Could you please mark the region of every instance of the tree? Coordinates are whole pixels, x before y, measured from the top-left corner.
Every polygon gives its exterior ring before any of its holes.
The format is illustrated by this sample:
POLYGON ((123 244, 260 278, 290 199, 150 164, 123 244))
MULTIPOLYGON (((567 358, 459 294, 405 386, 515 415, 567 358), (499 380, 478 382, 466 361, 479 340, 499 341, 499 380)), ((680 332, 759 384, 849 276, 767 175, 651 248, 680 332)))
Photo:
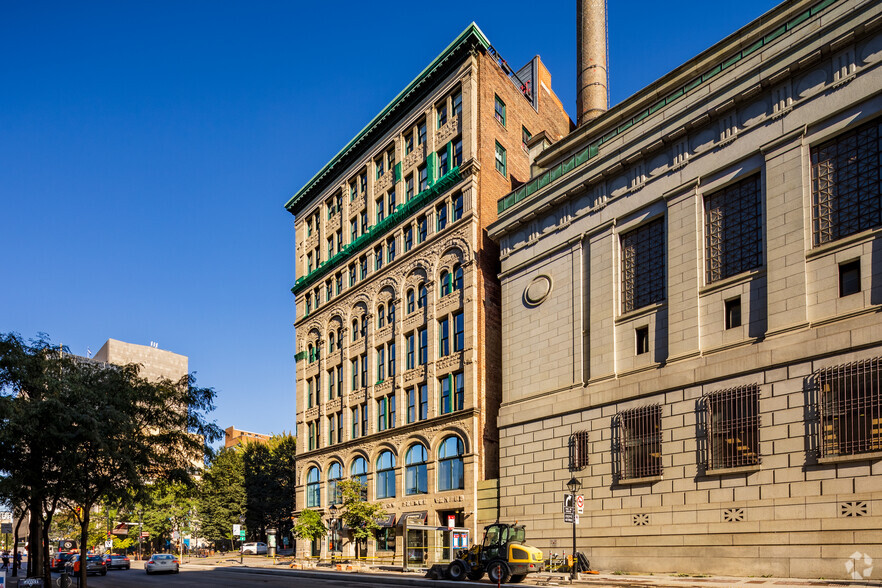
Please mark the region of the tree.
MULTIPOLYGON (((0 335, 0 461, 7 469, 0 490, 27 504, 40 529, 32 529, 31 537, 43 537, 37 564, 42 566, 42 577, 48 581, 48 525, 59 504, 65 504, 76 515, 80 528, 81 555, 84 559, 89 542, 91 508, 102 502, 132 501, 146 494, 158 479, 171 484, 192 485, 193 464, 204 455, 205 445, 221 436, 216 424, 206 422, 203 414, 213 410, 214 390, 197 387, 191 374, 176 382, 165 379, 153 383, 139 377, 138 365, 112 366, 75 357, 53 348, 45 337, 27 345, 16 335, 0 335)), ((82 567, 81 586, 86 586, 85 567, 82 567)))
POLYGON ((232 550, 232 525, 238 523, 240 516, 244 515, 246 502, 242 453, 237 447, 231 449, 222 449, 213 456, 209 466, 204 472, 197 497, 197 507, 201 521, 201 535, 214 542, 227 542, 232 550))
POLYGON ((360 557, 359 543, 366 540, 373 535, 380 529, 377 519, 386 518, 388 514, 379 503, 371 503, 363 500, 363 493, 366 487, 358 478, 338 482, 337 487, 342 496, 343 501, 341 518, 350 531, 356 541, 356 558, 360 557))
POLYGON ((293 526, 293 534, 296 538, 311 542, 326 535, 328 530, 320 514, 316 510, 304 509, 300 514, 296 522, 293 526))
POLYGON ((291 530, 291 515, 294 510, 295 482, 294 458, 296 453, 296 438, 289 434, 284 434, 274 435, 265 443, 249 443, 242 446, 243 471, 246 500, 246 526, 252 533, 252 539, 265 540, 267 527, 276 527, 280 537, 291 530))

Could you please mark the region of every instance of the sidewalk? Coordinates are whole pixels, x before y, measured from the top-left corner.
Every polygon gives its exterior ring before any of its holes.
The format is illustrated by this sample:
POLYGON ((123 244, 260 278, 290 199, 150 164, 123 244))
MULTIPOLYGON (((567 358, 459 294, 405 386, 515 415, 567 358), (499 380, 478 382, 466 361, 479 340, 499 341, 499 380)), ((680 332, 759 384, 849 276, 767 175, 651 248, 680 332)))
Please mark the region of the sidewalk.
MULTIPOLYGON (((882 580, 841 580, 715 576, 676 574, 621 574, 603 572, 596 574, 582 574, 579 580, 572 583, 566 573, 529 574, 521 585, 559 586, 572 585, 590 587, 619 587, 680 588, 703 587, 725 588, 733 587, 768 588, 826 587, 853 588, 882 587, 882 580)), ((348 584, 371 584, 381 577, 384 582, 413 586, 449 587, 471 585, 476 583, 426 579, 424 573, 391 571, 387 566, 382 569, 341 564, 332 568, 329 564, 321 565, 313 569, 290 569, 291 557, 277 558, 276 563, 269 557, 246 556, 241 567, 237 553, 226 556, 194 559, 184 565, 202 566, 235 570, 305 577, 339 579, 345 574, 348 584)), ((486 578, 478 584, 489 585, 486 578)))

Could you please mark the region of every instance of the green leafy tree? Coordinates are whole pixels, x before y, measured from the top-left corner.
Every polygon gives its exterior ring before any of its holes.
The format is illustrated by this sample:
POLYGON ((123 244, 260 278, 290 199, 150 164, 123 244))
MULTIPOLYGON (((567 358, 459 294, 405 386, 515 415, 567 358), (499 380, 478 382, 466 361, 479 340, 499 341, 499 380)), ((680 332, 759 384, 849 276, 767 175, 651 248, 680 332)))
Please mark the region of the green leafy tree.
POLYGON ((279 537, 289 533, 291 528, 291 516, 295 508, 294 500, 295 492, 295 472, 294 459, 296 452, 296 438, 289 434, 272 435, 268 443, 247 443, 242 448, 243 471, 246 502, 246 526, 251 532, 251 538, 257 540, 266 540, 266 528, 273 527, 277 529, 279 537))
POLYGON ((219 450, 212 458, 210 464, 204 473, 198 490, 197 505, 201 523, 201 535, 219 545, 227 546, 232 550, 232 525, 238 523, 239 517, 244 515, 246 502, 242 453, 238 448, 219 450))
POLYGON ((328 529, 325 524, 320 513, 314 510, 308 509, 304 509, 299 515, 296 522, 293 526, 293 533, 294 537, 310 542, 324 536, 328 533, 328 529))
POLYGON ((379 503, 372 503, 362 500, 366 486, 358 479, 354 478, 338 482, 337 487, 342 496, 343 501, 341 518, 350 531, 356 541, 356 557, 360 558, 359 544, 375 534, 381 528, 376 519, 386 518, 388 514, 379 503))

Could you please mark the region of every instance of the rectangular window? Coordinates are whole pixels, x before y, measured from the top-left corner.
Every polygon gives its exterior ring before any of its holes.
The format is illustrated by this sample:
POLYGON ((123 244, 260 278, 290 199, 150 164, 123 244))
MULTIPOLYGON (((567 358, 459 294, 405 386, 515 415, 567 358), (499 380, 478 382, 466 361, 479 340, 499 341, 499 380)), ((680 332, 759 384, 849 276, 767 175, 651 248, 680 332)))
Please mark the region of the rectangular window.
POLYGON ((408 227, 404 229, 404 251, 407 252, 412 248, 413 244, 413 231, 412 227, 408 227))
POLYGON ((415 367, 415 362, 414 364, 415 356, 414 357, 415 350, 415 336, 413 332, 406 334, 406 369, 411 369, 415 367))
POLYGON ((341 251, 343 247, 343 232, 342 228, 336 232, 336 249, 337 251, 341 251))
POLYGON ((760 461, 758 450, 759 404, 759 385, 753 384, 707 394, 703 398, 707 414, 708 438, 708 448, 707 465, 709 470, 757 465, 760 461))
POLYGON ((458 411, 464 409, 464 375, 461 371, 457 373, 453 374, 453 410, 458 411))
POLYGON ((394 237, 387 240, 387 259, 389 263, 393 262, 396 256, 396 242, 394 237))
POLYGON ((460 312, 453 315, 453 326, 454 330, 453 337, 453 351, 458 352, 464 349, 464 312, 460 312))
POLYGON ((333 288, 332 283, 333 282, 330 281, 326 282, 326 301, 330 301, 332 299, 333 295, 333 288))
POLYGON ((374 249, 375 265, 375 271, 379 271, 383 266, 384 258, 382 245, 374 249))
POLYGON ((463 215, 463 196, 461 192, 453 196, 453 222, 457 221, 461 219, 463 215))
POLYGON ((448 152, 446 147, 441 150, 437 152, 438 166, 438 178, 444 175, 450 170, 449 165, 448 152))
POLYGON ((591 448, 589 441, 589 432, 585 430, 581 430, 571 434, 568 441, 568 469, 571 471, 578 471, 583 469, 589 465, 589 457, 591 448))
POLYGON ((358 194, 356 181, 355 183, 354 180, 350 185, 350 200, 354 200, 358 194))
POLYGON ((494 96, 495 100, 494 116, 498 122, 504 126, 506 125, 506 119, 505 104, 498 96, 494 96))
POLYGON ((666 287, 665 280, 665 252, 664 219, 660 218, 621 236, 622 278, 622 313, 628 312, 664 300, 666 287))
POLYGON ((328 418, 329 425, 328 428, 329 441, 329 445, 333 445, 336 443, 335 436, 336 432, 335 419, 335 415, 331 414, 328 418))
POLYGON ((861 292, 861 276, 860 259, 843 263, 839 265, 839 296, 842 297, 861 292))
POLYGON ((390 172, 393 170, 395 163, 395 152, 393 147, 388 150, 386 154, 386 158, 387 168, 390 172))
POLYGON ((367 182, 367 173, 366 171, 361 173, 360 180, 360 190, 361 194, 366 192, 367 182))
POLYGON ((448 217, 447 207, 446 203, 442 203, 436 210, 437 224, 437 230, 440 231, 447 227, 448 217))
POLYGON ((756 174, 705 198, 706 238, 706 279, 709 284, 761 266, 763 253, 762 244, 762 208, 760 194, 760 176, 756 174))
POLYGON ((359 413, 359 408, 360 407, 356 406, 351 409, 351 413, 352 433, 351 438, 355 439, 359 437, 360 428, 359 413))
POLYGON ((366 353, 361 356, 361 367, 362 371, 361 376, 361 383, 362 387, 367 387, 368 383, 368 357, 366 353))
POLYGON ((662 472, 661 449, 661 405, 653 405, 623 411, 617 414, 615 418, 619 458, 619 479, 636 479, 650 477, 661 476, 662 472))
POLYGON ((726 301, 725 302, 725 327, 727 330, 741 326, 741 307, 740 296, 726 301))
POLYGON ((311 272, 313 268, 312 253, 310 252, 311 253, 307 253, 307 273, 311 272))
POLYGON ((343 442, 343 411, 337 413, 337 436, 338 442, 343 442))
POLYGON ((360 218, 361 222, 361 230, 360 234, 363 235, 367 232, 369 227, 368 220, 368 214, 366 209, 361 212, 360 218))
POLYGON ((416 421, 416 395, 417 393, 416 388, 409 388, 407 391, 407 423, 412 423, 416 421))
POLYGON ((382 197, 375 201, 377 225, 378 224, 383 221, 385 217, 385 203, 382 197))
POLYGON ((423 165, 418 168, 419 184, 419 189, 418 187, 420 193, 424 191, 428 188, 427 166, 423 165))
POLYGON ((636 354, 641 355, 649 352, 649 327, 646 326, 635 328, 636 350, 636 354))
POLYGON ((351 390, 354 391, 359 388, 359 367, 358 358, 351 360, 351 367, 352 381, 351 390))
POLYGON ((315 402, 314 397, 312 386, 312 379, 307 380, 307 408, 312 408, 315 402))
POLYGON ((456 92, 452 97, 452 116, 460 116, 462 109, 462 97, 461 92, 456 92))
POLYGON ((447 414, 451 412, 451 388, 450 390, 451 380, 450 376, 444 376, 439 380, 440 394, 440 414, 447 414))
POLYGON ((428 227, 427 218, 424 216, 422 216, 417 219, 418 231, 418 243, 422 243, 426 240, 428 227))
POLYGON ((385 349, 382 347, 376 349, 377 363, 377 376, 378 382, 385 380, 385 349))
POLYGON ((388 424, 389 428, 395 428, 396 424, 396 397, 394 393, 393 393, 388 396, 388 424))
POLYGON ((406 192, 406 201, 410 201, 414 195, 414 174, 409 174, 406 178, 405 182, 406 192))
POLYGON ((425 119, 418 124, 417 133, 417 144, 421 146, 421 145, 425 144, 427 135, 427 131, 425 119))
POLYGON ((327 372, 328 390, 328 400, 335 398, 336 392, 335 388, 336 382, 333 376, 333 368, 327 372))
POLYGON ((453 158, 452 165, 457 167, 462 164, 462 137, 457 137, 452 143, 452 156, 453 158))
POLYGON ((378 412, 377 416, 378 420, 377 424, 378 426, 378 431, 382 431, 386 430, 388 421, 387 408, 387 400, 384 396, 383 398, 378 399, 377 403, 378 407, 378 412))
POLYGON ((526 128, 522 126, 522 145, 525 151, 529 150, 528 149, 528 142, 532 139, 532 135, 526 128))
POLYGON ((376 172, 375 179, 379 179, 384 173, 385 168, 384 167, 384 160, 382 156, 375 162, 375 166, 376 172))
POLYGON ((882 451, 882 359, 878 357, 827 368, 815 373, 820 416, 819 439, 818 443, 821 457, 847 456, 882 451))
POLYGON ((419 420, 423 420, 427 419, 428 415, 428 393, 427 384, 424 383, 419 385, 419 420))
POLYGON ((356 217, 351 220, 351 238, 350 243, 354 242, 358 237, 358 221, 356 217))
POLYGON ((450 354, 449 325, 449 319, 446 317, 438 321, 439 333, 439 357, 443 357, 450 354))
MULTIPOLYGON (((387 372, 390 377, 395 376, 396 372, 396 345, 393 341, 388 344, 387 362, 388 360, 387 368, 387 372)), ((392 314, 390 316, 390 325, 393 321, 392 314)))
POLYGON ((396 193, 394 187, 387 192, 388 210, 390 215, 395 211, 396 205, 396 193))
POLYGON ((368 434, 368 404, 366 403, 362 405, 361 435, 364 436, 368 434))
POLYGON ((343 390, 343 366, 339 365, 336 369, 337 379, 337 395, 338 397, 342 396, 343 390))
POLYGON ((338 296, 342 291, 342 275, 343 274, 339 273, 335 275, 335 292, 338 296))
POLYGON ((355 285, 356 281, 356 266, 354 265, 350 265, 349 268, 349 286, 351 287, 355 285))
POLYGON ((811 149, 811 173, 813 208, 813 238, 815 246, 834 241, 862 231, 882 225, 882 198, 880 192, 880 176, 882 172, 882 119, 877 119, 811 149))
POLYGON ((437 118, 437 128, 441 128, 447 121, 447 105, 445 101, 436 106, 437 118))
POLYGON ((390 528, 383 528, 375 530, 376 550, 379 551, 395 551, 395 542, 396 532, 394 528, 390 528))
POLYGON ((360 279, 364 280, 367 276, 368 268, 367 257, 363 256, 360 260, 360 279))
POLYGON ((427 328, 423 328, 418 330, 418 365, 425 365, 427 362, 427 352, 428 348, 427 341, 427 328))
POLYGON ((413 130, 405 136, 405 155, 409 154, 413 151, 414 141, 413 130))
POLYGON ((497 142, 495 145, 495 152, 496 170, 504 176, 507 174, 506 169, 506 150, 497 142))
POLYGON ((334 254, 334 242, 333 237, 327 239, 327 245, 328 259, 330 259, 334 254))

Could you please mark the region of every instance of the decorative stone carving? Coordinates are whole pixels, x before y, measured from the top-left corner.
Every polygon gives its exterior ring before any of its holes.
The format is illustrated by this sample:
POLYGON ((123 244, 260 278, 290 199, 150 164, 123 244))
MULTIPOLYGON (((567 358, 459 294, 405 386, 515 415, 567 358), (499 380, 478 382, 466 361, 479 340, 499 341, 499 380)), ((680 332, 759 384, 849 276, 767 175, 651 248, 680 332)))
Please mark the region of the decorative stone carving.
POLYGON ((443 373, 461 368, 463 365, 463 352, 457 352, 438 359, 435 363, 436 375, 443 375, 443 373))
POLYGON ((413 167, 425 160, 426 156, 426 145, 424 144, 416 147, 411 153, 406 156, 402 162, 403 171, 408 171, 413 167))
POLYGON ((325 406, 325 414, 330 414, 338 412, 342 409, 342 397, 338 397, 328 401, 325 406))
POLYGON ((326 228, 329 233, 333 233, 340 227, 341 223, 342 213, 337 213, 332 215, 330 219, 327 221, 326 228))
POLYGON ((440 147, 455 137, 461 131, 460 118, 458 114, 450 118, 446 124, 437 131, 435 139, 435 145, 440 147))
POLYGON ((786 81, 772 90, 772 99, 773 103, 772 114, 773 117, 780 117, 787 113, 792 107, 793 101, 791 80, 788 78, 786 81))
POLYGON ((374 182, 373 194, 376 196, 383 193, 391 187, 394 183, 394 170, 388 170, 374 182))
POLYGON ((319 417, 321 413, 319 405, 314 407, 307 409, 305 413, 305 417, 304 417, 306 421, 310 421, 314 420, 319 417))
POLYGON ((383 381, 379 383, 374 386, 374 394, 377 396, 382 396, 387 394, 391 392, 393 388, 393 382, 394 378, 388 378, 383 381))
POLYGON ((364 402, 366 398, 366 389, 362 389, 357 391, 353 392, 348 395, 348 401, 347 403, 350 407, 364 402))
POLYGON ((833 68, 833 82, 834 86, 839 86, 851 80, 856 71, 855 54, 854 47, 850 46, 833 56, 832 62, 833 68))
POLYGON ((799 98, 804 98, 814 94, 823 89, 827 82, 827 72, 822 69, 816 69, 801 77, 796 83, 796 93, 799 98))
POLYGON ((529 306, 538 306, 546 299, 552 290, 553 284, 551 277, 543 274, 534 277, 524 290, 524 301, 529 306))
POLYGON ((436 306, 436 314, 440 315, 448 313, 458 309, 462 306, 463 298, 463 291, 456 291, 443 297, 439 300, 436 306))

